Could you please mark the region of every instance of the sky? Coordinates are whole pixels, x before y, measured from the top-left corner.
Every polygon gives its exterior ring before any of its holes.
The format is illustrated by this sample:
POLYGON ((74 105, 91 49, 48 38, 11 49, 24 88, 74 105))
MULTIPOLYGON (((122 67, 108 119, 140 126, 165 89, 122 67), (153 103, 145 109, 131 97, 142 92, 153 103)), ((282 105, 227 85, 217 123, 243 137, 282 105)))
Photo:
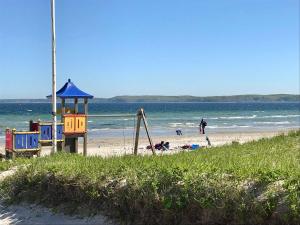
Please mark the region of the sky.
MULTIPOLYGON (((56 0, 57 69, 57 86, 58 90, 69 78, 81 89, 97 97, 111 97, 119 95, 183 95, 206 96, 246 94, 274 94, 278 93, 299 94, 299 0, 56 0)), ((0 0, 0 98, 42 98, 51 93, 51 37, 50 0, 0 0)))

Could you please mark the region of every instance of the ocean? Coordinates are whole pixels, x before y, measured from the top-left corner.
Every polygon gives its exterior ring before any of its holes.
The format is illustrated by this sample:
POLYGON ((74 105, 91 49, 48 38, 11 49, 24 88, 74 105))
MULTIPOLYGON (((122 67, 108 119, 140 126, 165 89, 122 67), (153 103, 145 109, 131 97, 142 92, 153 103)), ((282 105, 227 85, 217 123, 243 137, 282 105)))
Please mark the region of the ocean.
MULTIPOLYGON (((144 107, 150 128, 151 134, 156 136, 165 135, 175 135, 176 129, 181 129, 184 134, 192 135, 198 133, 200 120, 203 118, 207 121, 208 125, 206 129, 207 133, 233 132, 278 131, 293 128, 300 128, 300 102, 296 103, 91 103, 89 106, 89 114, 98 114, 102 115, 113 114, 135 114, 139 108, 144 107)), ((51 121, 51 105, 46 103, 0 103, 0 142, 4 138, 5 128, 15 128, 18 130, 28 130, 29 120, 36 120, 51 121)), ((136 122, 134 117, 130 118, 88 118, 90 138, 105 137, 132 137, 134 132, 134 127, 136 122)))

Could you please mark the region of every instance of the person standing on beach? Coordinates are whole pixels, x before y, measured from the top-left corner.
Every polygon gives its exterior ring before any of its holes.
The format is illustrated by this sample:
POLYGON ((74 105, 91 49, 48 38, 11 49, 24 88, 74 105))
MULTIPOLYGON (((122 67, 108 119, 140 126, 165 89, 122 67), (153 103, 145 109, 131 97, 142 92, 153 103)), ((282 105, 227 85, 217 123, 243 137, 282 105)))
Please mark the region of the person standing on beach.
POLYGON ((207 122, 203 120, 203 117, 199 125, 200 133, 201 134, 205 134, 205 127, 207 126, 207 122))

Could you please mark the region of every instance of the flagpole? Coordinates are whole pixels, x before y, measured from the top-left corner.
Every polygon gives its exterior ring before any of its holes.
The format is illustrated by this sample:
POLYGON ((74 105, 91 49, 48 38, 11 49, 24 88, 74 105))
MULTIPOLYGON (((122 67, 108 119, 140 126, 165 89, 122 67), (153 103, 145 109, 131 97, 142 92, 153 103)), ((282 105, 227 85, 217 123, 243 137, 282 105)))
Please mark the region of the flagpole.
POLYGON ((56 114, 57 110, 56 97, 56 42, 55 23, 55 0, 50 0, 51 2, 51 12, 52 32, 52 115, 53 119, 52 132, 52 153, 58 152, 57 151, 57 134, 56 130, 57 126, 57 119, 56 114))

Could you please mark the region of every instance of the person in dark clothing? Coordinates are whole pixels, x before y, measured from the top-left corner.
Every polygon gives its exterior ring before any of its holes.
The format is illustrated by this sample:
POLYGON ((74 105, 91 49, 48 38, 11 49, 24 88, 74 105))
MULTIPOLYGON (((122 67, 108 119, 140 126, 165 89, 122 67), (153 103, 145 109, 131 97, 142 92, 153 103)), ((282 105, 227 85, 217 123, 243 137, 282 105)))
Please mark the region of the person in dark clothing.
POLYGON ((163 150, 169 150, 170 146, 169 142, 166 142, 163 146, 163 150))
POLYGON ((158 144, 155 144, 155 149, 160 150, 161 150, 162 146, 164 145, 164 141, 160 141, 162 142, 158 144))
POLYGON ((200 134, 205 134, 205 127, 207 126, 207 122, 203 120, 203 117, 199 125, 200 129, 200 134))
POLYGON ((164 150, 164 147, 167 143, 168 145, 168 141, 166 144, 164 141, 159 142, 161 143, 155 145, 155 147, 154 145, 155 149, 160 150, 164 150))
POLYGON ((176 131, 176 132, 178 136, 182 136, 183 135, 181 130, 179 129, 177 130, 176 131))

